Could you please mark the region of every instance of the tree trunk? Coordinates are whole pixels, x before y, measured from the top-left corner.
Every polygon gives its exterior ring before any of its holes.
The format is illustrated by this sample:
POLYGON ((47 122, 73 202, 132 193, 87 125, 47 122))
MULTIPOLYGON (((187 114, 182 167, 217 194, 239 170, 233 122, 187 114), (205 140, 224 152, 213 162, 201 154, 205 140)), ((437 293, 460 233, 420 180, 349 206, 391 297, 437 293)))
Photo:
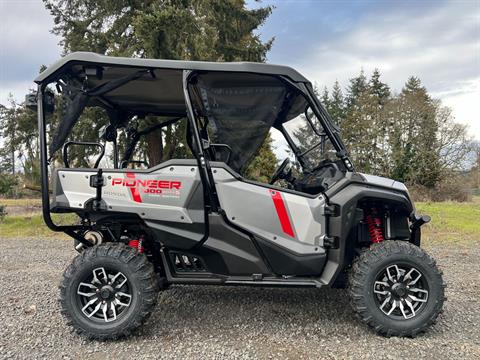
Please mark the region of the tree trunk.
POLYGON ((163 153, 164 159, 164 161, 172 159, 175 153, 176 145, 176 138, 175 133, 176 129, 171 125, 168 125, 165 130, 166 134, 165 138, 164 155, 163 153))
POLYGON ((16 172, 15 165, 15 152, 16 151, 12 150, 12 155, 11 153, 12 159, 12 174, 15 175, 15 170, 16 172))
POLYGON ((160 129, 152 132, 146 135, 147 151, 148 158, 150 167, 154 166, 162 162, 163 158, 163 151, 162 130, 160 129))

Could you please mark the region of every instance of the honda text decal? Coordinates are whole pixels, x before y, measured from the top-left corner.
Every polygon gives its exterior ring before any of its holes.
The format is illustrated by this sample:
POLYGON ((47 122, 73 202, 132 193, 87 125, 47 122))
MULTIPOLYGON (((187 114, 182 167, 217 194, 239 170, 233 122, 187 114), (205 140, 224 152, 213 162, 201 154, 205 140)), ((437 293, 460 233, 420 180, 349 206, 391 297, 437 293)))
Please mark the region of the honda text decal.
POLYGON ((129 188, 133 199, 136 202, 142 202, 142 194, 165 197, 171 197, 178 198, 180 195, 180 191, 182 184, 180 181, 175 181, 152 179, 137 179, 135 173, 126 173, 126 178, 112 178, 111 183, 112 187, 120 186, 129 188))

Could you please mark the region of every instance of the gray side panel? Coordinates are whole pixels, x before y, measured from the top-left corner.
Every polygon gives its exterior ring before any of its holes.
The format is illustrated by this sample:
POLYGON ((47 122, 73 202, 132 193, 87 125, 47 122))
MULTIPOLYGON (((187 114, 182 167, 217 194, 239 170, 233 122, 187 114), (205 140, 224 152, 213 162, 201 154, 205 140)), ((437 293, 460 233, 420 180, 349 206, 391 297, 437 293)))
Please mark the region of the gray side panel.
POLYGON ((325 232, 325 219, 322 212, 326 201, 323 197, 311 198, 278 191, 238 180, 223 168, 214 168, 214 176, 221 206, 229 219, 233 223, 257 236, 298 255, 317 254, 325 253, 323 246, 323 236, 325 232), (279 202, 284 206, 287 216, 283 216, 277 208, 279 202), (275 204, 274 197, 279 198, 275 204))
POLYGON ((263 240, 258 238, 257 241, 263 253, 266 257, 274 273, 278 275, 301 276, 317 276, 322 273, 327 257, 325 253, 321 253, 302 255, 298 255, 285 250, 284 248, 277 246, 272 242, 263 240))
MULTIPOLYGON (((104 169, 105 185, 102 192, 102 198, 107 206, 107 211, 113 211, 136 214, 146 220, 157 220, 190 224, 204 222, 203 202, 191 200, 201 183, 197 167, 189 166, 172 166, 167 168, 161 168, 149 173, 136 171, 121 172, 115 169, 104 169)), ((97 172, 93 170, 88 171, 82 170, 59 169, 57 172, 58 182, 60 182, 63 194, 57 194, 57 202, 64 203, 63 195, 67 198, 69 208, 77 210, 84 209, 89 200, 95 197, 96 188, 90 187, 90 177, 97 172)))
POLYGON ((163 245, 171 249, 175 249, 188 250, 195 246, 204 237, 205 231, 205 224, 202 222, 186 224, 175 222, 149 221, 145 221, 145 223, 155 235, 155 239, 163 245))
POLYGON ((258 251, 257 251, 251 238, 245 234, 242 233, 227 225, 219 215, 214 215, 209 217, 210 231, 210 235, 203 247, 219 253, 225 261, 227 267, 230 275, 246 275, 259 274, 268 275, 272 273, 267 267, 258 251))
POLYGON ((53 185, 52 187, 54 196, 51 197, 51 202, 50 207, 51 209, 55 209, 57 207, 67 208, 69 207, 69 203, 67 198, 64 193, 61 182, 58 176, 58 172, 56 171, 55 170, 53 177, 52 175, 53 181, 53 185))

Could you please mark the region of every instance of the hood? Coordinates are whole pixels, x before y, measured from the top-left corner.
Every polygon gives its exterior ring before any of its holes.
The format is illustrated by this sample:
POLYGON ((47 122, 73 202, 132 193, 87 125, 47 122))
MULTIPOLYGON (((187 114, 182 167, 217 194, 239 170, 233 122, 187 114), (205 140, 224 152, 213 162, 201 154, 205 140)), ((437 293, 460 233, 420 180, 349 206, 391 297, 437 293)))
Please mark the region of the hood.
POLYGON ((402 183, 389 178, 388 178, 372 175, 360 173, 368 183, 375 185, 392 188, 399 190, 404 191, 408 193, 407 187, 402 183))

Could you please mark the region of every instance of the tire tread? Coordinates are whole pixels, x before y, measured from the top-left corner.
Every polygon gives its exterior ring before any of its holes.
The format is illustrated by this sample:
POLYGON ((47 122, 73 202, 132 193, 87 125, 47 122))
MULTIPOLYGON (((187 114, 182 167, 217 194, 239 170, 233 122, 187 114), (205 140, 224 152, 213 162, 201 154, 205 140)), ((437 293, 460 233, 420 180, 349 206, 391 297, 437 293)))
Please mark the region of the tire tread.
POLYGON ((59 300, 61 308, 61 313, 65 319, 67 324, 78 334, 92 340, 115 340, 121 338, 127 337, 140 327, 149 317, 156 304, 159 287, 154 268, 145 255, 140 253, 135 249, 128 246, 122 243, 104 243, 99 245, 86 249, 74 259, 70 265, 64 271, 62 280, 59 287, 60 291, 60 295, 59 300), (120 327, 113 332, 93 332, 85 328, 72 317, 71 312, 70 305, 67 298, 67 290, 68 286, 73 280, 74 275, 82 266, 91 262, 98 257, 110 257, 118 260, 131 267, 134 272, 140 274, 137 277, 139 291, 142 293, 140 306, 138 310, 132 313, 131 318, 120 327))
POLYGON ((394 336, 405 337, 415 337, 425 332, 431 325, 435 324, 438 316, 442 311, 443 304, 446 299, 443 289, 447 286, 442 278, 442 272, 437 268, 436 261, 422 249, 415 245, 405 241, 398 241, 388 240, 376 244, 372 244, 369 248, 362 249, 359 255, 354 261, 349 278, 348 290, 350 297, 350 303, 358 318, 372 328, 379 334, 388 337, 394 336), (390 328, 379 322, 372 316, 366 303, 362 291, 366 285, 366 276, 374 264, 389 256, 397 254, 403 254, 411 256, 421 262, 432 271, 434 275, 440 282, 442 289, 442 296, 436 303, 434 309, 428 319, 419 326, 407 331, 401 331, 390 328))

